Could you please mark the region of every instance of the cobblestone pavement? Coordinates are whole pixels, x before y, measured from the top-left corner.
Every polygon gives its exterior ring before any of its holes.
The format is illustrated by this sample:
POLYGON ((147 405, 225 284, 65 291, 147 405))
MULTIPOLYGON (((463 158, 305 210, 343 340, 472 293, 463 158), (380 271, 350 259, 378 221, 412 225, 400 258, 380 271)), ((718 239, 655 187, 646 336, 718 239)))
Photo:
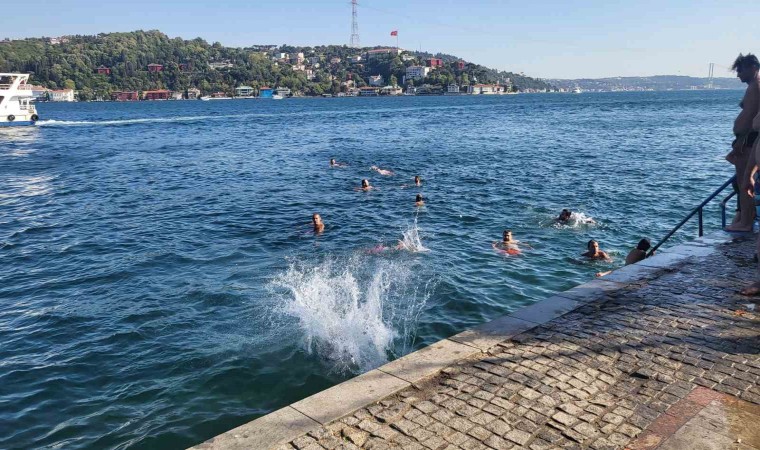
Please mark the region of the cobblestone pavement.
POLYGON ((641 281, 504 342, 473 359, 451 366, 435 377, 309 433, 282 447, 286 449, 464 449, 623 449, 667 411, 675 415, 679 403, 698 387, 734 396, 752 404, 760 404, 760 332, 758 317, 736 291, 754 277, 753 244, 747 240, 720 245, 714 254, 659 273, 656 278, 641 281))

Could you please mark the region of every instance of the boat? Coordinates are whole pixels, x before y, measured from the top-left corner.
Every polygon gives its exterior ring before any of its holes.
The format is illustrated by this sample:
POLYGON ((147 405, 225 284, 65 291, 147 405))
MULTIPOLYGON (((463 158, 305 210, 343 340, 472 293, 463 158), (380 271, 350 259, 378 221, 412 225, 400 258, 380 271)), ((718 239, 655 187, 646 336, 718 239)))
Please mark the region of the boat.
POLYGON ((278 94, 274 94, 273 96, 272 94, 272 99, 276 100, 280 100, 283 99, 283 96, 278 94))
POLYGON ((583 93, 582 92, 582 90, 578 87, 577 86, 573 89, 572 93, 577 94, 583 93))
POLYGON ((29 74, 11 73, 0 73, 0 126, 23 126, 34 125, 39 119, 36 109, 32 102, 34 98, 32 90, 27 84, 29 74))

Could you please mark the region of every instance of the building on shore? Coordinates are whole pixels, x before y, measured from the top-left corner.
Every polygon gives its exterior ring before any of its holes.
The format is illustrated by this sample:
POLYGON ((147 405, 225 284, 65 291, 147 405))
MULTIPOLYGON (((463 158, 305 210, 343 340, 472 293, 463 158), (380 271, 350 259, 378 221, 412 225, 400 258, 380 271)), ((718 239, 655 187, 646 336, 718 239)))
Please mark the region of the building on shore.
POLYGON ((254 92, 255 91, 253 87, 244 85, 236 88, 235 89, 235 95, 239 97, 249 97, 253 96, 254 92))
POLYGON ((480 84, 475 84, 467 87, 467 93, 474 95, 500 95, 505 93, 505 87, 500 85, 480 84))
POLYGON ((384 82, 383 76, 381 75, 373 75, 369 77, 368 78, 368 83, 370 86, 379 87, 383 86, 384 82))
POLYGON ((101 65, 96 70, 97 73, 99 74, 110 75, 111 73, 111 69, 105 66, 101 65))
POLYGON ((280 87, 275 90, 275 94, 284 97, 291 97, 292 95, 292 90, 286 87, 280 87))
POLYGON ((61 90, 49 90, 48 92, 49 100, 55 102, 75 102, 75 91, 72 89, 63 89, 61 90))
POLYGON ((271 99, 273 96, 273 89, 267 86, 264 86, 260 88, 259 93, 259 98, 267 98, 271 99))
POLYGON ((418 66, 410 66, 406 68, 406 72, 405 79, 408 80, 416 80, 425 78, 431 70, 429 67, 416 65, 418 66))
POLYGON ((221 91, 218 91, 211 94, 212 99, 213 98, 226 98, 228 97, 226 93, 221 91))
POLYGON ((178 92, 172 92, 170 98, 172 100, 183 100, 184 98, 184 96, 182 92, 176 91, 178 92))
POLYGON ((149 73, 155 73, 162 72, 163 70, 163 65, 154 63, 150 64, 148 64, 147 68, 149 73))
POLYGON ((378 96, 379 94, 380 89, 376 87, 363 87, 359 88, 359 95, 362 96, 378 96))
POLYGON ((200 98, 201 94, 200 90, 196 88, 189 88, 187 91, 187 98, 192 100, 200 98))
POLYGON ((166 100, 170 99, 171 95, 171 91, 167 90, 152 90, 143 92, 143 100, 166 100))
POLYGON ((383 87, 380 91, 380 95, 382 95, 397 96, 402 94, 402 88, 398 86, 391 86, 390 85, 383 87))
POLYGON ((426 60, 426 63, 427 67, 434 68, 442 67, 443 65, 443 60, 439 58, 430 58, 426 60))
POLYGON ((464 93, 460 91, 460 89, 459 85, 452 83, 447 86, 447 90, 444 95, 460 95, 464 93))
POLYGON ((116 91, 111 93, 111 99, 114 101, 139 101, 139 95, 138 91, 116 91))

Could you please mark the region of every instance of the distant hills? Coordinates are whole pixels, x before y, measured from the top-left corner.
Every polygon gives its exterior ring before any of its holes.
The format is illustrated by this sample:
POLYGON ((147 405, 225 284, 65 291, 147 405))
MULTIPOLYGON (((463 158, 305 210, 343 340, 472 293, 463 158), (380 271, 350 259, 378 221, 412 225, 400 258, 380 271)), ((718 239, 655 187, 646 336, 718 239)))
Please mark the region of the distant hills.
MULTIPOLYGON (((709 78, 668 75, 641 77, 619 77, 592 79, 546 79, 545 81, 560 88, 571 90, 577 86, 584 91, 647 91, 652 90, 656 91, 675 90, 708 89, 709 78)), ((743 89, 747 86, 743 84, 737 78, 713 78, 712 83, 712 89, 743 89)))
POLYGON ((142 91, 163 89, 181 93, 199 89, 202 94, 221 93, 232 94, 238 86, 252 87, 253 93, 264 86, 289 88, 296 95, 311 95, 336 94, 365 86, 371 82, 381 85, 401 84, 410 66, 433 66, 411 82, 418 86, 426 84, 445 87, 449 84, 511 84, 513 90, 524 91, 543 90, 551 88, 546 82, 520 74, 495 70, 448 55, 380 48, 354 48, 332 45, 310 47, 281 45, 254 45, 242 48, 226 47, 218 42, 211 44, 200 38, 190 40, 171 38, 159 31, 138 31, 129 32, 0 41, 0 72, 23 72, 32 74, 31 83, 51 89, 75 89, 82 100, 113 98, 116 91, 142 91))

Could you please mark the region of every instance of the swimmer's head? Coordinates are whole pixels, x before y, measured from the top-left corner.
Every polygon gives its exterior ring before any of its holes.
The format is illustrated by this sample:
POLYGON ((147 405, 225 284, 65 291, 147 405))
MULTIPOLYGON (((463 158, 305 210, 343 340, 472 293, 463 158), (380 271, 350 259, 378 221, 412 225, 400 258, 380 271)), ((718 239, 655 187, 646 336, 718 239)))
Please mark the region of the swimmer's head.
POLYGON ((421 185, 421 177, 419 175, 415 175, 417 176, 414 176, 414 182, 417 186, 421 185))
POLYGON ((416 202, 418 202, 419 203, 424 201, 424 200, 421 194, 417 194, 416 197, 416 202))
POLYGON ((503 241, 506 242, 510 242, 512 239, 512 231, 510 230, 504 230, 503 233, 503 241))
POLYGON ((366 188, 370 187, 370 184, 368 179, 363 179, 361 182, 361 184, 362 188, 366 188))
POLYGON ((637 246, 637 249, 645 252, 649 250, 651 248, 651 244, 649 240, 645 238, 640 240, 637 246))
POLYGON ((561 221, 565 221, 569 220, 571 216, 571 212, 567 209, 563 209, 560 214, 558 218, 561 221))
POLYGON ((598 242, 592 239, 593 240, 588 241, 587 246, 588 250, 591 252, 595 253, 599 250, 599 246, 598 242))
POLYGON ((312 220, 314 225, 317 226, 323 223, 320 215, 316 213, 314 215, 313 213, 312 220))
POLYGON ((335 159, 330 159, 330 165, 332 166, 336 165, 336 163, 335 159))

